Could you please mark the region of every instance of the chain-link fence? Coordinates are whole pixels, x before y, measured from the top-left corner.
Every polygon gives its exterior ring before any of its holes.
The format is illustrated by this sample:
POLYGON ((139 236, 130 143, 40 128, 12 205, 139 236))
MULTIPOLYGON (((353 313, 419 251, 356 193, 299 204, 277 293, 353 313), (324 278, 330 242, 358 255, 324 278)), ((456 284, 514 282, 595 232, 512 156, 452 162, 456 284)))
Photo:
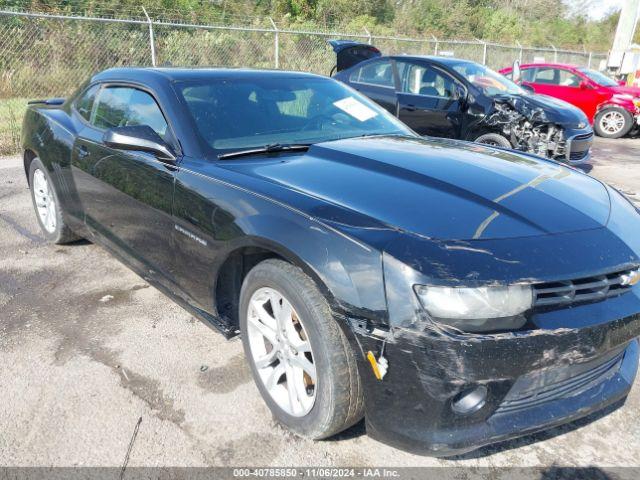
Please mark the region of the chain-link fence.
POLYGON ((235 19, 203 25, 150 18, 143 8, 138 16, 131 14, 131 18, 86 17, 0 10, 0 154, 17 150, 20 124, 27 99, 68 95, 93 73, 114 66, 218 66, 299 70, 329 75, 336 58, 326 41, 330 39, 345 38, 374 44, 385 54, 422 54, 460 57, 483 63, 495 69, 508 66, 516 59, 526 62, 552 61, 598 67, 607 54, 570 51, 552 48, 534 48, 486 43, 479 40, 455 40, 371 35, 366 29, 361 32, 303 31, 280 27, 269 18, 253 18, 243 22, 235 19))

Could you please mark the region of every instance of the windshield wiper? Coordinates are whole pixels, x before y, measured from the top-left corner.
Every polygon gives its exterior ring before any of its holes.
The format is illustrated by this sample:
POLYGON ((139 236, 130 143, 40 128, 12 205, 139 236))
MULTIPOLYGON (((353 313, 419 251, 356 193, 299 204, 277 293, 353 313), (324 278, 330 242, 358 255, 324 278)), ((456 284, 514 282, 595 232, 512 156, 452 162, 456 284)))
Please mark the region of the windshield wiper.
POLYGON ((311 144, 283 144, 275 143, 252 149, 242 150, 232 152, 218 155, 218 159, 228 159, 246 156, 293 151, 306 151, 310 148, 311 144))

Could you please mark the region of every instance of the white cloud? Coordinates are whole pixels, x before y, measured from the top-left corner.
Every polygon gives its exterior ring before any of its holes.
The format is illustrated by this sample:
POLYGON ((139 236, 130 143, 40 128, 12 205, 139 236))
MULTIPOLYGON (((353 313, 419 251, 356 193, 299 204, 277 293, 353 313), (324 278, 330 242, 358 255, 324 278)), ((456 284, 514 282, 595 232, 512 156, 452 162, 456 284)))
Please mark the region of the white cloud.
POLYGON ((625 0, 598 0, 600 1, 592 2, 589 6, 589 18, 596 20, 601 19, 604 15, 608 13, 612 10, 619 10, 622 6, 625 0))

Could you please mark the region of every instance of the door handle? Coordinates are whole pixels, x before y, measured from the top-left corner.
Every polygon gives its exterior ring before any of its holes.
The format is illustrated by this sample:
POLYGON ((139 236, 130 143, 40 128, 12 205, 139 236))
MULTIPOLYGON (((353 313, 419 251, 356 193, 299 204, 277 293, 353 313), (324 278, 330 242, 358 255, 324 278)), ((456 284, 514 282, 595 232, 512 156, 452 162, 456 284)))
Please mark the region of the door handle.
POLYGON ((415 105, 409 104, 407 106, 406 104, 405 110, 409 111, 410 112, 416 111, 416 109, 415 105))
POLYGON ((78 158, 82 159, 87 157, 89 154, 89 152, 86 146, 82 145, 79 148, 78 146, 77 152, 78 158))

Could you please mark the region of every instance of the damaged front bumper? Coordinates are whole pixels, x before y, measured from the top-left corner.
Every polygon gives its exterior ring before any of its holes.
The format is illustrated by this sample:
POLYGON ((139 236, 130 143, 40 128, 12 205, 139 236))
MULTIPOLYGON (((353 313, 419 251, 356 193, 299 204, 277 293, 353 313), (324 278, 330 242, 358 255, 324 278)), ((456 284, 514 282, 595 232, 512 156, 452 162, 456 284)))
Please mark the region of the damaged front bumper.
MULTIPOLYGON (((382 341, 389 368, 381 382, 369 372, 364 373, 367 432, 376 439, 411 452, 435 456, 449 456, 464 453, 482 446, 532 433, 586 416, 624 399, 631 388, 638 366, 638 342, 636 337, 640 335, 640 314, 633 314, 614 321, 577 329, 534 330, 494 335, 462 334, 454 335, 429 329, 418 332, 411 328, 395 328, 384 341, 371 334, 358 334, 360 346, 364 351, 380 351, 382 341), (462 397, 479 388, 485 397, 466 413, 460 413, 456 407, 462 397)), ((628 298, 619 304, 623 311, 628 304, 628 298)), ((578 308, 588 314, 587 306, 578 308)))

